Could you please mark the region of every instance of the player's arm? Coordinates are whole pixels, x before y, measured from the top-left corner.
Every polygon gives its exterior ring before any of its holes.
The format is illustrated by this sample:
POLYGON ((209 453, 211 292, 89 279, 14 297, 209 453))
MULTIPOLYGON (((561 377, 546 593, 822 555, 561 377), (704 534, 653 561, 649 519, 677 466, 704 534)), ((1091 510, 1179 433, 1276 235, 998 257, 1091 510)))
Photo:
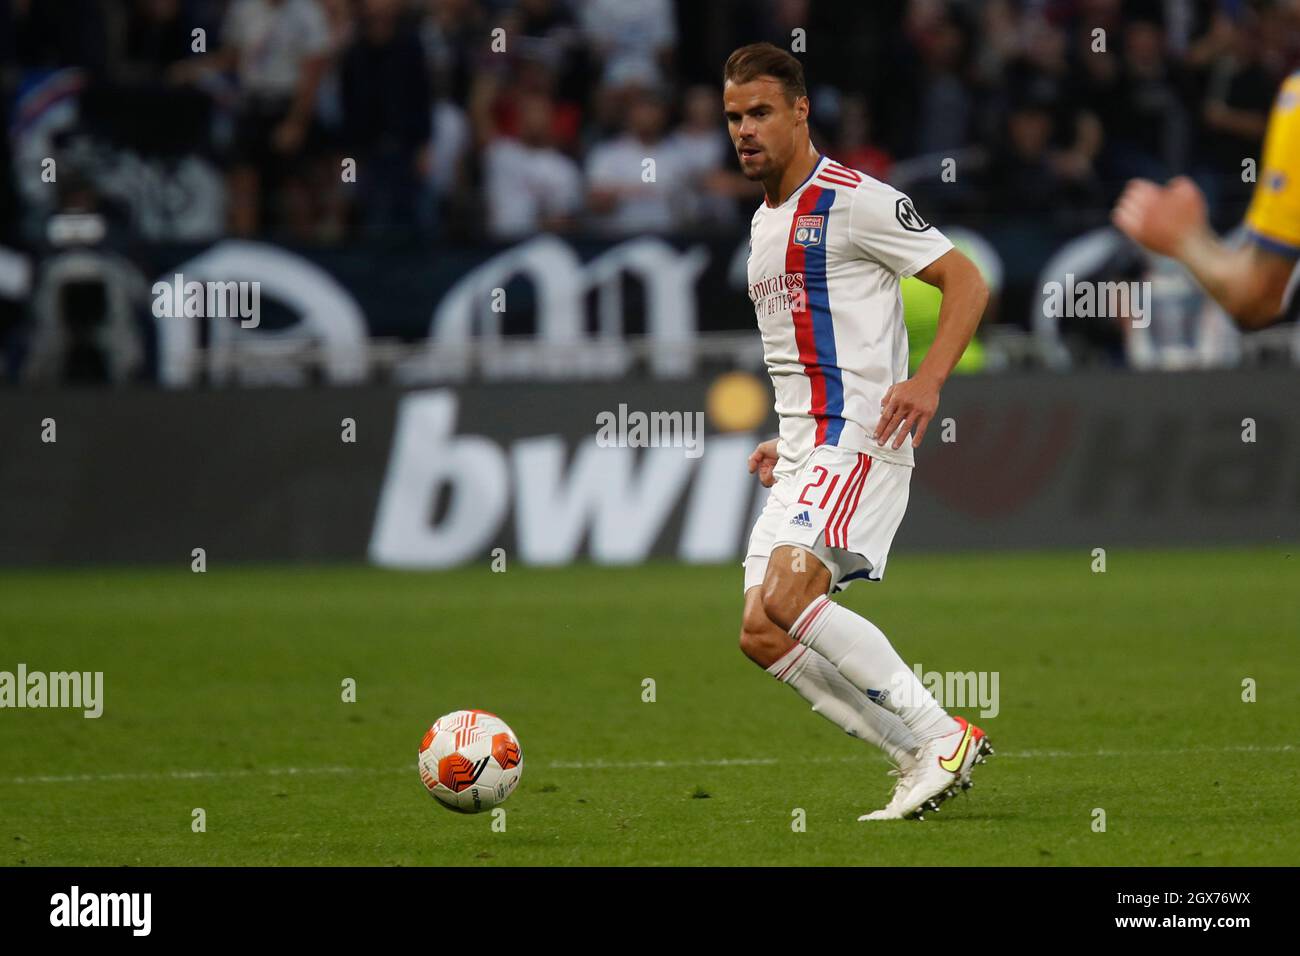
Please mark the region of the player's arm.
POLYGON ((942 297, 935 340, 913 376, 890 387, 882 402, 882 411, 874 437, 878 444, 883 444, 892 437, 894 450, 900 448, 909 433, 914 430, 913 447, 919 447, 929 422, 937 412, 940 390, 972 339, 982 317, 989 297, 988 288, 974 263, 957 249, 951 249, 914 275, 941 291, 942 297))
POLYGON ((1187 177, 1178 177, 1164 187, 1146 180, 1130 181, 1111 215, 1116 226, 1134 241, 1156 253, 1174 258, 1186 267, 1196 280, 1243 328, 1254 329, 1270 324, 1283 310, 1285 292, 1296 258, 1251 241, 1240 247, 1229 247, 1209 228, 1205 200, 1198 187, 1187 177))

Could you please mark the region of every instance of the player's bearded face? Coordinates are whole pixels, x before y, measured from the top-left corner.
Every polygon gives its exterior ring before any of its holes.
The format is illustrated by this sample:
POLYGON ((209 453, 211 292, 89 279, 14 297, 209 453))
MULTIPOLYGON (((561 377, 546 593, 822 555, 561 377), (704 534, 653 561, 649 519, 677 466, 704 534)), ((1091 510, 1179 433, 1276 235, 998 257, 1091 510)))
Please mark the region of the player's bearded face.
POLYGON ((780 82, 770 77, 761 77, 747 83, 728 82, 724 90, 724 109, 728 123, 728 128, 743 174, 750 180, 764 180, 781 173, 794 153, 795 131, 799 116, 796 103, 791 104, 780 82))

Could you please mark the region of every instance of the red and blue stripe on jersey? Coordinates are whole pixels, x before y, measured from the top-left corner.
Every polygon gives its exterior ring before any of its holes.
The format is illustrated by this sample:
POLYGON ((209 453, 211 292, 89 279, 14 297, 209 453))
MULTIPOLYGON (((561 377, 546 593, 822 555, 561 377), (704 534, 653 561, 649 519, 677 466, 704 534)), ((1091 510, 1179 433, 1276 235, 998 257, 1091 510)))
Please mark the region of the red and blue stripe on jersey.
POLYGON ((786 273, 804 275, 804 295, 793 301, 791 311, 799 357, 811 384, 810 413, 816 421, 816 445, 836 445, 843 429, 844 393, 841 369, 838 365, 833 322, 828 291, 826 253, 830 212, 838 193, 832 188, 824 188, 813 183, 799 198, 792 220, 786 253, 786 273), (795 227, 801 216, 822 214, 825 218, 820 241, 805 247, 794 242, 795 227))

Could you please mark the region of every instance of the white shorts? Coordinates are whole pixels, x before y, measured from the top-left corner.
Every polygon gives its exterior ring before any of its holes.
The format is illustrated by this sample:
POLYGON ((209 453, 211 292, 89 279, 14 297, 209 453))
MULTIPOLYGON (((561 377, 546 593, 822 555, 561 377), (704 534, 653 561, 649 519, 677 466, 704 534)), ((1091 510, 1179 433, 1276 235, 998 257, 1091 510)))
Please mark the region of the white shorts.
POLYGON ((826 445, 817 447, 797 475, 780 480, 772 487, 767 501, 751 533, 744 563, 744 591, 763 582, 770 554, 776 546, 793 545, 809 550, 831 571, 831 591, 842 590, 855 580, 879 581, 883 577, 889 550, 908 503, 911 467, 872 458, 866 453, 826 445))

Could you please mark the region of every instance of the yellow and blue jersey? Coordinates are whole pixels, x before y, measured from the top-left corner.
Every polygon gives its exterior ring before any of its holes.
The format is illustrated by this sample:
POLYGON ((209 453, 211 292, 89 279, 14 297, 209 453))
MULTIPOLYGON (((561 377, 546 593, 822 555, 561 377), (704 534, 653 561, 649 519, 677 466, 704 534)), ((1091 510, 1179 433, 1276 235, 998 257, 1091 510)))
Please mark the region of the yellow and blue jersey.
POLYGON ((1260 174, 1246 218, 1246 224, 1250 237, 1263 248, 1290 257, 1300 257, 1300 72, 1295 72, 1283 83, 1271 113, 1265 140, 1260 174))

